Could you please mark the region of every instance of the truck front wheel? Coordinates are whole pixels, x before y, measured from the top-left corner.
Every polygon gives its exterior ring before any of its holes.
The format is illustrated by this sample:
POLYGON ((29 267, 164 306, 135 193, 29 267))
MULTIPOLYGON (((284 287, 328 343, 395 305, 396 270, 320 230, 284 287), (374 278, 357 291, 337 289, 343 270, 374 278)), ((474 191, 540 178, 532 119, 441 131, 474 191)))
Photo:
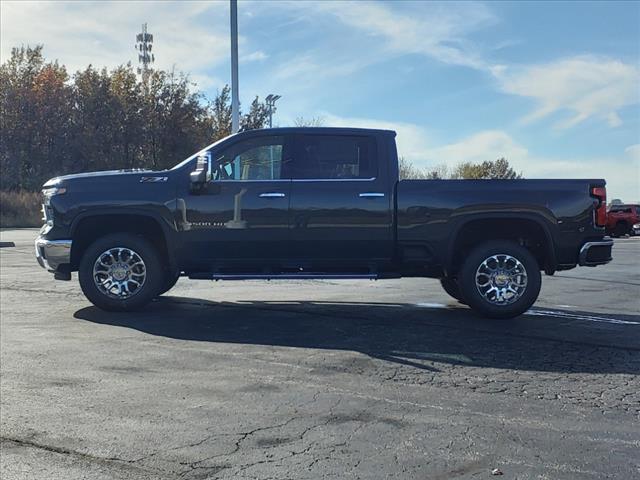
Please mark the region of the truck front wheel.
POLYGON ((457 278, 447 277, 441 277, 440 280, 441 285, 447 294, 453 298, 461 303, 466 304, 462 297, 459 286, 457 278))
POLYGON ((525 248, 513 242, 505 241, 490 241, 472 250, 465 260, 458 275, 458 281, 462 295, 468 305, 474 310, 484 316, 492 318, 513 318, 527 311, 537 299, 541 286, 541 275, 539 265, 532 253, 525 248))
POLYGON ((152 244, 143 238, 129 233, 120 233, 106 236, 92 243, 83 254, 79 267, 79 280, 82 291, 95 306, 108 311, 128 311, 137 309, 145 305, 153 299, 163 287, 164 273, 156 251, 152 244))

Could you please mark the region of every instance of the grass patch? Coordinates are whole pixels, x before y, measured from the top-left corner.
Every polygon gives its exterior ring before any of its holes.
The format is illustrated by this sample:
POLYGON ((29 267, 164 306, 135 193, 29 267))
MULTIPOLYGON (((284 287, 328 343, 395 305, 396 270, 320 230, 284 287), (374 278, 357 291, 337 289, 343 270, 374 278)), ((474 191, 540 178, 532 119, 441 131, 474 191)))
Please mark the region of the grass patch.
POLYGON ((40 227, 43 223, 41 209, 42 198, 40 192, 20 191, 0 191, 0 227, 5 228, 30 227, 40 227))

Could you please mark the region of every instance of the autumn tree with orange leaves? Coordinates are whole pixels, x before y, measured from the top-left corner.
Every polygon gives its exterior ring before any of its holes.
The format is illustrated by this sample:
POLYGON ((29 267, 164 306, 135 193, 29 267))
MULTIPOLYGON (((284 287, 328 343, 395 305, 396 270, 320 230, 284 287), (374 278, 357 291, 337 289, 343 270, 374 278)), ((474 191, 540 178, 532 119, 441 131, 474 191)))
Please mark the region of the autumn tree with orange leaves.
MULTIPOLYGON (((229 88, 225 86, 212 100, 195 90, 187 75, 178 72, 153 70, 144 86, 129 63, 110 70, 89 66, 71 76, 63 65, 45 60, 42 46, 14 48, 10 58, 0 66, 0 190, 38 190, 46 179, 67 173, 128 168, 168 168, 210 143, 229 134, 231 127, 229 88)), ((241 118, 242 129, 263 128, 268 122, 268 108, 256 97, 250 106, 249 112, 241 118)))

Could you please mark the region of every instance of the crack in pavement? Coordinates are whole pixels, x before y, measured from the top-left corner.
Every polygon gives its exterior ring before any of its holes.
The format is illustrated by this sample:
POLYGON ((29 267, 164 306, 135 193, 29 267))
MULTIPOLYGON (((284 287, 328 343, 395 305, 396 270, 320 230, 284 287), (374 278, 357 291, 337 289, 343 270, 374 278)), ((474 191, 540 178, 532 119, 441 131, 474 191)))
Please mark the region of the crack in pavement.
MULTIPOLYGON (((258 432, 279 428, 286 426, 293 421, 303 417, 295 416, 290 418, 286 421, 280 424, 263 427, 259 427, 247 432, 232 434, 240 437, 235 443, 233 449, 229 452, 214 455, 198 460, 191 462, 181 462, 182 465, 186 465, 190 468, 182 472, 178 477, 182 478, 193 471, 200 468, 209 469, 213 467, 200 467, 199 465, 206 461, 213 460, 211 459, 232 455, 238 452, 242 447, 242 443, 249 437, 258 432)), ((232 467, 224 467, 221 466, 223 470, 232 467)))
POLYGON ((25 438, 11 437, 4 435, 0 437, 0 441, 12 443, 23 448, 32 448, 52 453, 71 456, 83 459, 91 462, 111 465, 115 463, 122 467, 138 471, 143 471, 151 474, 166 473, 159 470, 141 467, 134 464, 136 460, 128 460, 117 457, 102 457, 79 451, 63 447, 53 446, 33 441, 25 438))
MULTIPOLYGON (((312 442, 311 444, 299 451, 291 450, 288 455, 284 455, 277 458, 270 458, 253 462, 239 466, 238 470, 234 474, 235 479, 245 471, 257 465, 272 463, 290 459, 308 453, 318 442, 312 442)), ((304 436, 310 431, 316 428, 320 428, 329 424, 334 419, 334 410, 339 406, 342 401, 342 397, 338 397, 332 406, 328 410, 329 415, 325 422, 323 422, 306 427, 298 436, 298 441, 304 440, 304 436)), ((339 446, 346 443, 341 441, 340 444, 335 445, 332 451, 339 446)))

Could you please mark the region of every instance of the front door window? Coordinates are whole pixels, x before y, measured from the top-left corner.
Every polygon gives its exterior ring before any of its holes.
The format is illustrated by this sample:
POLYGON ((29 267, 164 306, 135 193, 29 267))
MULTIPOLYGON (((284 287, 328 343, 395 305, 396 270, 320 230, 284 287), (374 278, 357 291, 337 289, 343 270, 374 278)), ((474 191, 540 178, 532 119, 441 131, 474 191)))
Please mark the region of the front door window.
POLYGON ((216 154, 212 171, 212 181, 264 181, 281 179, 284 138, 280 136, 271 136, 269 137, 259 137, 235 144, 216 154))

